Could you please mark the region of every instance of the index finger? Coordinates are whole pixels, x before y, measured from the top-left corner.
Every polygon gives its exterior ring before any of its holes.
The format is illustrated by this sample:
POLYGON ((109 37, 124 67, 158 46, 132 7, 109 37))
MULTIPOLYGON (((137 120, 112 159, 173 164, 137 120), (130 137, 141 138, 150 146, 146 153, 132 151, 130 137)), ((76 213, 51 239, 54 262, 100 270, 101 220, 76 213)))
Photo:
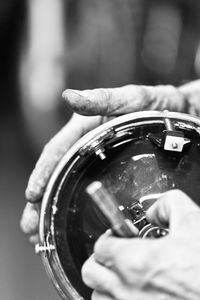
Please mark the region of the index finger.
POLYGON ((179 190, 170 190, 163 195, 160 199, 151 206, 147 212, 147 218, 150 222, 158 225, 162 227, 163 226, 169 225, 171 232, 179 232, 180 226, 185 226, 194 230, 194 228, 199 228, 200 222, 200 209, 186 194, 179 190))
POLYGON ((67 89, 63 93, 63 97, 65 101, 68 106, 75 111, 80 114, 87 115, 101 115, 114 116, 129 113, 136 111, 145 110, 162 110, 167 109, 177 111, 184 111, 185 107, 185 98, 181 92, 176 88, 172 86, 168 85, 153 86, 133 85, 122 86, 124 87, 104 89, 83 90, 85 91, 67 89))

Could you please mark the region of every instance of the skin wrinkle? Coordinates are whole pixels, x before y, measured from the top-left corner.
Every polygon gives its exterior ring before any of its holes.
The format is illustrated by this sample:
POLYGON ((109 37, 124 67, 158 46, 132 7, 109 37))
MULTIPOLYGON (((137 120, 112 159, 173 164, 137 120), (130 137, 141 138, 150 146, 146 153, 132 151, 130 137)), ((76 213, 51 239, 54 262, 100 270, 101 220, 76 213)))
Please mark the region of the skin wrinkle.
MULTIPOLYGON (((98 105, 98 104, 97 102, 96 107, 92 101, 89 97, 81 97, 85 100, 83 102, 78 104, 76 107, 76 111, 86 116, 91 114, 94 115, 98 115, 99 113, 97 109, 98 105), (87 113, 84 113, 84 110, 85 112, 87 107, 87 113)), ((77 105, 77 102, 76 103, 77 105)))
MULTIPOLYGON (((63 93, 64 98, 66 98, 66 103, 72 108, 85 115, 92 114, 104 114, 117 115, 134 111, 149 109, 162 110, 167 109, 181 111, 186 112, 187 97, 191 103, 189 106, 190 111, 191 111, 192 99, 186 87, 181 88, 177 88, 173 86, 169 85, 164 86, 160 85, 155 87, 149 86, 144 86, 128 85, 120 88, 106 89, 98 89, 81 91, 67 90, 63 93), (70 93, 75 95, 79 97, 70 96, 70 93), (84 101, 80 101, 80 97, 84 99, 84 101), (85 102, 83 107, 82 102, 85 102), (89 107, 88 109, 87 104, 89 107)), ((193 108, 193 111, 196 115, 198 110, 199 105, 197 99, 194 106, 198 108, 193 108)))
POLYGON ((69 101, 71 107, 76 110, 76 112, 80 113, 86 116, 91 113, 92 114, 98 114, 96 111, 95 107, 90 97, 90 92, 89 90, 85 90, 84 92, 78 92, 74 90, 68 90, 68 92, 76 95, 77 97, 72 96, 72 99, 70 99, 69 95, 64 94, 66 98, 65 99, 69 101), (86 94, 88 94, 89 92, 89 95, 86 94))
MULTIPOLYGON (((95 93, 91 92, 91 101, 92 101, 95 100, 98 101, 95 104, 95 101, 93 102, 95 114, 99 114, 103 116, 106 115, 112 115, 110 116, 118 115, 122 107, 123 107, 126 105, 122 99, 120 98, 117 99, 115 94, 113 97, 113 94, 112 89, 97 89, 93 91, 95 93), (97 93, 99 97, 99 101, 96 100, 97 98, 97 93)), ((94 113, 91 110, 87 112, 89 113, 94 113)))
MULTIPOLYGON (((119 89, 119 96, 115 96, 118 94, 118 88, 112 89, 102 89, 88 90, 79 93, 68 90, 63 94, 67 104, 78 112, 85 115, 93 114, 98 115, 98 114, 103 115, 117 115, 128 112, 132 112, 133 108, 132 106, 135 105, 136 100, 131 96, 131 102, 127 99, 127 95, 125 98, 121 95, 122 93, 121 89, 119 89), (71 92, 77 95, 80 99, 72 96, 70 99, 70 94, 71 92), (85 101, 80 101, 81 97, 85 101), (82 103, 82 102, 84 102, 84 107, 82 103), (126 109, 124 112, 124 106, 126 109), (93 99, 95 100, 93 103, 93 99)), ((126 92, 127 87, 125 87, 124 90, 126 92)), ((141 97, 139 95, 136 99, 141 97)), ((131 85, 130 88, 131 90, 131 85)))
POLYGON ((121 100, 120 102, 120 99, 117 99, 115 106, 115 108, 112 102, 110 101, 108 101, 107 108, 107 114, 115 116, 123 114, 123 112, 122 112, 124 107, 126 107, 125 102, 124 104, 121 100))
MULTIPOLYGON (((200 243, 193 243, 195 236, 198 237, 199 232, 198 227, 196 232, 196 224, 192 219, 198 217, 200 213, 199 207, 190 200, 184 193, 177 190, 173 190, 168 192, 154 204, 154 210, 150 211, 155 215, 156 209, 161 212, 164 220, 168 220, 172 228, 169 235, 160 239, 155 240, 147 239, 143 240, 133 239, 124 239, 120 240, 117 238, 106 234, 100 237, 94 248, 95 253, 97 256, 97 261, 99 260, 110 270, 113 265, 112 269, 117 275, 120 281, 118 288, 119 292, 113 299, 118 300, 136 299, 175 300, 199 300, 199 282, 198 275, 200 262, 196 262, 197 256, 195 256, 199 248, 200 243), (185 216, 192 220, 185 220, 185 216), (195 281, 190 279, 198 277, 195 281), (176 222, 177 217, 179 222, 176 222)), ((92 265, 88 265, 88 270, 92 279, 98 284, 101 274, 92 271, 92 265)), ((113 283, 110 287, 111 293, 117 292, 113 283)))
POLYGON ((200 109, 199 96, 197 92, 188 99, 189 107, 189 112, 194 114, 198 116, 199 116, 200 109))
MULTIPOLYGON (((133 111, 132 107, 133 103, 133 101, 129 101, 129 99, 126 99, 127 97, 124 98, 121 94, 119 97, 117 91, 118 89, 119 88, 115 88, 115 93, 113 97, 112 89, 103 90, 108 92, 107 95, 107 101, 108 99, 107 107, 107 111, 103 112, 102 113, 102 114, 107 115, 116 116, 133 111), (129 109, 129 107, 131 103, 131 107, 129 109), (125 111, 124 109, 125 107, 125 111)), ((121 89, 119 93, 120 95, 121 91, 121 89)))
POLYGON ((122 88, 116 88, 115 91, 115 96, 110 98, 110 106, 116 105, 115 106, 112 110, 110 108, 108 112, 110 114, 117 115, 131 112, 140 110, 144 106, 143 102, 147 102, 147 94, 144 87, 142 86, 138 87, 134 86, 126 86, 122 88), (127 91, 128 92, 126 96, 124 98, 123 93, 123 91, 125 95, 127 91), (119 93, 118 99, 116 95, 117 94, 118 95, 119 93), (132 95, 136 94, 136 96, 132 95))
MULTIPOLYGON (((146 273, 147 277, 140 277, 143 278, 140 282, 141 284, 138 285, 134 287, 135 291, 138 286, 138 291, 136 292, 140 293, 139 288, 140 287, 144 288, 143 289, 143 290, 147 290, 152 291, 152 290, 156 285, 156 290, 160 290, 163 296, 164 292, 165 293, 165 297, 163 299, 167 299, 166 298, 166 294, 171 297, 173 296, 174 297, 169 299, 177 299, 179 298, 175 296, 178 295, 179 291, 174 291, 173 284, 172 284, 171 289, 173 289, 169 291, 169 287, 167 283, 166 285, 166 278, 167 280, 166 276, 164 280, 165 281, 163 285, 162 286, 162 282, 156 281, 157 282, 152 281, 155 276, 152 274, 155 274, 159 276, 161 274, 165 274, 166 272, 166 267, 167 261, 163 260, 162 261, 164 264, 161 270, 159 271, 161 265, 161 263, 158 263, 158 266, 159 270, 155 269, 155 264, 154 267, 154 271, 149 273, 149 270, 147 273, 147 268, 145 273, 141 271, 141 275, 146 273), (151 281, 152 283, 149 285, 146 284, 151 281), (147 285, 146 288, 144 286, 147 285)), ((133 280, 133 276, 127 276, 127 271, 126 267, 122 263, 124 272, 126 272, 126 277, 127 277, 133 280)), ((188 298, 188 290, 186 296, 181 298, 181 300, 184 299, 191 299, 195 300, 195 298, 188 298)), ((172 266, 168 266, 169 272, 173 272, 173 264, 172 266)), ((170 281, 169 283, 173 283, 173 279, 171 279, 170 280, 171 276, 169 276, 170 281)), ((148 252, 148 257, 152 257, 151 253, 148 252)), ((131 286, 134 283, 130 281, 129 285, 131 286)), ((188 274, 187 270, 185 270, 186 275, 188 274)), ((154 298, 157 299, 162 299, 159 295, 159 298, 154 298)), ((159 252, 158 255, 154 255, 159 258, 159 252)), ((123 297, 120 297, 119 300, 123 299, 123 297)), ((181 287, 182 285, 180 282, 179 286, 181 287)), ((127 280, 125 282, 127 285, 127 280)), ((151 270, 151 268, 148 269, 151 270)), ((115 299, 119 299, 117 298, 115 298, 115 299)), ((126 298, 124 298, 124 299, 128 299, 126 298)), ((186 266, 187 268, 187 263, 186 266)))
POLYGON ((193 203, 193 202, 188 204, 188 201, 184 200, 183 202, 181 196, 185 195, 186 196, 184 193, 177 190, 173 190, 168 192, 168 195, 172 195, 172 196, 168 198, 168 202, 172 203, 171 204, 171 208, 172 206, 174 208, 169 211, 168 210, 168 206, 164 205, 161 203, 165 203, 167 195, 166 194, 155 203, 155 205, 150 208, 147 212, 147 218, 151 223, 155 222, 163 226, 168 222, 168 217, 170 214, 170 217, 173 221, 171 225, 169 226, 173 226, 172 230, 174 228, 179 227, 179 233, 183 226, 183 233, 184 231, 184 226, 188 227, 188 224, 193 225, 195 229, 195 224, 200 222, 198 216, 200 212, 200 208, 193 203), (181 215, 177 212, 179 212, 179 208, 180 204, 182 208, 181 215), (176 199, 176 202, 174 202, 174 199, 176 199))
POLYGON ((147 110, 151 109, 155 110, 160 109, 160 110, 169 109, 175 109, 179 111, 183 111, 184 97, 178 89, 170 85, 166 86, 161 85, 154 88, 150 86, 141 86, 129 85, 120 88, 106 89, 98 89, 81 91, 71 90, 66 90, 63 94, 67 104, 78 112, 84 115, 118 115, 134 111, 147 110))
MULTIPOLYGON (((172 274, 173 272, 173 266, 169 265, 168 266, 168 261, 162 266, 162 268, 160 262, 157 269, 154 265, 154 268, 149 270, 151 271, 144 276, 144 285, 142 289, 147 291, 152 291, 152 289, 159 291, 163 294, 168 295, 174 299, 178 299, 178 295, 184 293, 182 292, 183 286, 185 289, 185 293, 186 297, 183 298, 183 294, 181 299, 181 300, 188 299, 188 292, 190 292, 191 288, 189 288, 186 284, 187 280, 183 280, 178 283, 176 278, 181 278, 181 276, 177 276, 177 272, 175 275, 175 279, 172 274), (177 285, 178 285, 180 290, 177 290, 177 285), (161 278, 161 281, 158 280, 161 278), (169 289, 170 286, 170 291, 169 289)), ((186 275, 190 270, 189 266, 186 265, 184 271, 186 275)), ((183 270, 181 270, 182 274, 183 270)))
MULTIPOLYGON (((64 103, 71 108, 72 108, 78 113, 82 113, 82 110, 84 111, 86 106, 87 110, 88 108, 87 106, 91 107, 90 103, 91 103, 90 99, 83 95, 81 91, 74 90, 70 89, 68 89, 63 92, 62 96, 64 100, 64 103), (87 103, 87 105, 84 104, 87 103), (71 98, 70 96, 71 93, 71 98)), ((87 115, 87 113, 83 113, 85 115, 87 115)))
POLYGON ((147 105, 147 108, 155 109, 156 110, 162 110, 167 109, 179 111, 184 111, 184 109, 185 103, 184 105, 185 98, 183 94, 176 88, 170 85, 166 86, 159 85, 152 89, 152 87, 146 87, 148 91, 148 99, 149 101, 147 105), (150 108, 148 105, 149 104, 150 104, 150 108))
MULTIPOLYGON (((186 298, 180 298, 183 299, 188 299, 188 292, 192 292, 191 287, 187 286, 187 279, 188 275, 191 270, 191 261, 190 254, 186 260, 185 254, 184 247, 179 247, 179 251, 177 253, 175 248, 171 247, 164 252, 163 252, 161 256, 159 251, 156 256, 157 258, 153 268, 149 268, 150 273, 146 271, 146 280, 144 276, 145 282, 151 282, 150 290, 154 287, 162 289, 166 293, 171 294, 169 293, 176 294, 180 294, 183 286, 185 287, 185 295, 187 291, 186 298), (173 269, 176 265, 177 260, 182 261, 182 268, 184 264, 184 270, 182 269, 180 270, 181 274, 177 276, 177 270, 174 274, 173 269), (168 257, 174 257, 174 262, 171 260, 169 265, 169 259, 162 257, 163 253, 166 253, 168 257), (182 272, 185 274, 186 278, 183 278, 182 272), (177 290, 177 283, 179 286, 180 290, 177 290), (171 256, 169 255, 168 251, 172 252, 171 256), (177 278, 181 280, 178 284, 177 278), (163 280, 159 281, 160 277, 163 280), (168 290, 170 286, 171 290, 168 290), (181 258, 182 255, 184 259, 181 258), (162 259, 163 260, 159 260, 159 258, 162 259), (174 286, 174 281, 176 283, 174 286), (165 276, 163 279, 163 275, 165 276), (167 287, 166 289, 163 287, 167 287)), ((164 244, 170 245, 170 240, 167 244, 163 239, 164 244)), ((198 270, 199 266, 196 266, 197 271, 198 270)), ((162 248, 161 244, 159 248, 162 248)), ((149 257, 152 257, 151 253, 149 257)), ((182 239, 180 239, 181 244, 182 239)), ((177 297, 174 299, 178 299, 177 297)), ((193 299, 195 298, 190 298, 193 299)))
POLYGON ((185 101, 187 102, 188 108, 188 113, 198 116, 200 115, 200 111, 199 96, 200 81, 198 78, 197 80, 187 83, 184 85, 179 87, 178 89, 185 97, 185 101))
MULTIPOLYGON (((127 257, 124 253, 124 245, 121 245, 118 240, 114 239, 111 237, 108 239, 106 239, 107 244, 106 247, 108 249, 107 253, 102 256, 102 254, 104 246, 104 241, 100 239, 95 245, 94 250, 94 256, 97 262, 104 265, 112 270, 115 270, 117 273, 122 275, 123 270, 120 269, 118 270, 117 266, 119 266, 131 271, 129 267, 129 262, 127 266, 127 257), (114 254, 116 253, 120 253, 116 256, 114 254)), ((149 260, 149 256, 144 251, 143 256, 141 252, 140 253, 136 253, 134 257, 135 262, 134 267, 135 268, 136 268, 138 272, 141 268, 141 264, 140 262, 142 261, 143 268, 146 268, 146 264, 147 265, 149 260), (140 260, 137 259, 139 258, 140 260)), ((132 244, 130 240, 128 239, 129 240, 124 240, 124 243, 126 243, 126 249, 128 249, 132 244)), ((137 240, 139 241, 135 241, 135 245, 141 245, 141 240, 137 240)), ((143 249, 144 245, 141 249, 143 249)), ((128 251, 127 256, 129 253, 128 251)), ((149 246, 149 244, 146 245, 149 246)))
POLYGON ((141 86, 140 91, 139 97, 138 98, 142 97, 141 98, 142 101, 139 102, 140 104, 138 108, 138 111, 147 109, 147 110, 151 108, 152 102, 153 101, 151 95, 148 91, 145 86, 141 86))
POLYGON ((108 269, 103 265, 96 263, 95 259, 93 254, 89 259, 88 261, 89 263, 86 268, 83 267, 81 272, 83 279, 84 277, 84 282, 86 285, 88 284, 94 289, 98 291, 105 291, 105 292, 110 290, 110 286, 113 285, 115 286, 120 284, 118 277, 116 275, 112 270, 108 269), (91 269, 89 264, 91 264, 92 268, 92 272, 97 273, 101 273, 102 275, 99 281, 97 281, 95 276, 93 277, 90 276, 91 269))
POLYGON ((110 89, 100 89, 98 90, 90 91, 88 98, 83 99, 89 102, 85 103, 85 104, 84 108, 82 105, 81 110, 87 111, 88 114, 105 115, 115 115, 116 112, 121 106, 120 100, 114 101, 113 103, 112 94, 112 93, 110 89), (97 93, 99 97, 99 98, 98 102, 97 99, 97 93), (93 100, 95 99, 96 101, 93 100))
POLYGON ((146 92, 143 86, 135 86, 129 85, 124 87, 115 89, 115 98, 111 100, 113 101, 111 102, 117 101, 121 102, 119 108, 120 106, 120 110, 118 112, 117 110, 117 115, 121 114, 130 113, 134 111, 137 111, 141 109, 145 100, 146 92), (116 95, 119 95, 118 98, 116 98, 116 95))

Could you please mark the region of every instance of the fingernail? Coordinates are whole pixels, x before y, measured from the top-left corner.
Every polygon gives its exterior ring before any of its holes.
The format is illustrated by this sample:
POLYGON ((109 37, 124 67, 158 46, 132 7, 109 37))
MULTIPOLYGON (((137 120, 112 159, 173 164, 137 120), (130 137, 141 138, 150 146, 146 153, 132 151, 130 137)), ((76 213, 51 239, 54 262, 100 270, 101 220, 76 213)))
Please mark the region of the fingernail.
POLYGON ((62 97, 65 99, 69 99, 69 98, 73 100, 78 99, 76 98, 84 97, 85 99, 86 94, 85 96, 85 91, 74 90, 72 89, 68 89, 66 90, 62 93, 62 97))

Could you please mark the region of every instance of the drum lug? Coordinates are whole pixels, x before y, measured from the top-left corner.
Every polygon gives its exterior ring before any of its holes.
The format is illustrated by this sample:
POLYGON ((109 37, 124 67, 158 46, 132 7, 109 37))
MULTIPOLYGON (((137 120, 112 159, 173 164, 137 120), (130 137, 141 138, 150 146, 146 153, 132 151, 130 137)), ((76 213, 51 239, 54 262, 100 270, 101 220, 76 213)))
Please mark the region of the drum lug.
POLYGON ((98 147, 95 152, 96 155, 100 157, 101 160, 103 160, 107 157, 106 156, 104 152, 105 152, 105 148, 101 147, 98 147))
POLYGON ((113 129, 109 129, 103 133, 97 138, 92 140, 79 150, 79 154, 82 155, 91 154, 95 153, 95 155, 99 156, 101 160, 104 160, 106 157, 105 153, 105 149, 103 146, 105 142, 111 140, 115 135, 115 133, 113 129))
POLYGON ((39 243, 35 245, 35 254, 45 253, 46 254, 48 253, 50 255, 52 251, 56 250, 55 249, 55 245, 51 244, 50 241, 50 236, 51 235, 47 234, 46 239, 43 244, 39 244, 39 243))
POLYGON ((191 140, 187 138, 184 137, 184 132, 182 131, 175 130, 173 125, 171 121, 167 116, 167 111, 166 113, 165 111, 166 115, 164 118, 164 123, 166 128, 161 134, 157 135, 150 133, 148 136, 149 139, 155 144, 159 147, 164 149, 165 150, 169 151, 182 152, 183 149, 185 145, 189 145, 191 142, 191 140))
POLYGON ((164 150, 173 151, 182 152, 184 145, 190 143, 190 140, 185 138, 183 133, 184 132, 175 130, 171 120, 167 117, 164 118, 164 124, 165 122, 166 130, 162 133, 164 133, 164 150))

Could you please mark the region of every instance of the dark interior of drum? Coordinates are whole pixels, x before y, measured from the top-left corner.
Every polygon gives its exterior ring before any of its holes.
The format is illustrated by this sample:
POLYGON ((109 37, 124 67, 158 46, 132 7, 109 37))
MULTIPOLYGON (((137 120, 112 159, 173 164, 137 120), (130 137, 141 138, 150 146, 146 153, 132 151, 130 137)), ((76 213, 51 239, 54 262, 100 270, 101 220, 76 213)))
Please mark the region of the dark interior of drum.
POLYGON ((131 140, 126 143, 119 143, 117 147, 111 144, 106 152, 106 159, 102 160, 95 155, 91 155, 81 158, 66 177, 58 188, 59 192, 57 198, 58 213, 54 216, 55 236, 58 253, 62 266, 67 276, 74 287, 85 299, 90 299, 91 292, 82 282, 80 272, 83 263, 92 252, 94 243, 100 235, 109 227, 109 223, 99 210, 92 202, 85 190, 88 185, 95 180, 100 180, 108 190, 111 193, 115 195, 119 205, 123 206, 123 210, 127 217, 131 218, 130 211, 130 207, 142 197, 146 195, 165 192, 170 189, 178 188, 183 190, 199 204, 200 186, 199 182, 200 176, 200 142, 199 135, 193 130, 185 132, 185 136, 189 137, 193 142, 180 153, 163 150, 150 141, 148 137, 148 132, 159 133, 164 129, 162 124, 149 124, 144 126, 140 126, 134 133, 131 140))

